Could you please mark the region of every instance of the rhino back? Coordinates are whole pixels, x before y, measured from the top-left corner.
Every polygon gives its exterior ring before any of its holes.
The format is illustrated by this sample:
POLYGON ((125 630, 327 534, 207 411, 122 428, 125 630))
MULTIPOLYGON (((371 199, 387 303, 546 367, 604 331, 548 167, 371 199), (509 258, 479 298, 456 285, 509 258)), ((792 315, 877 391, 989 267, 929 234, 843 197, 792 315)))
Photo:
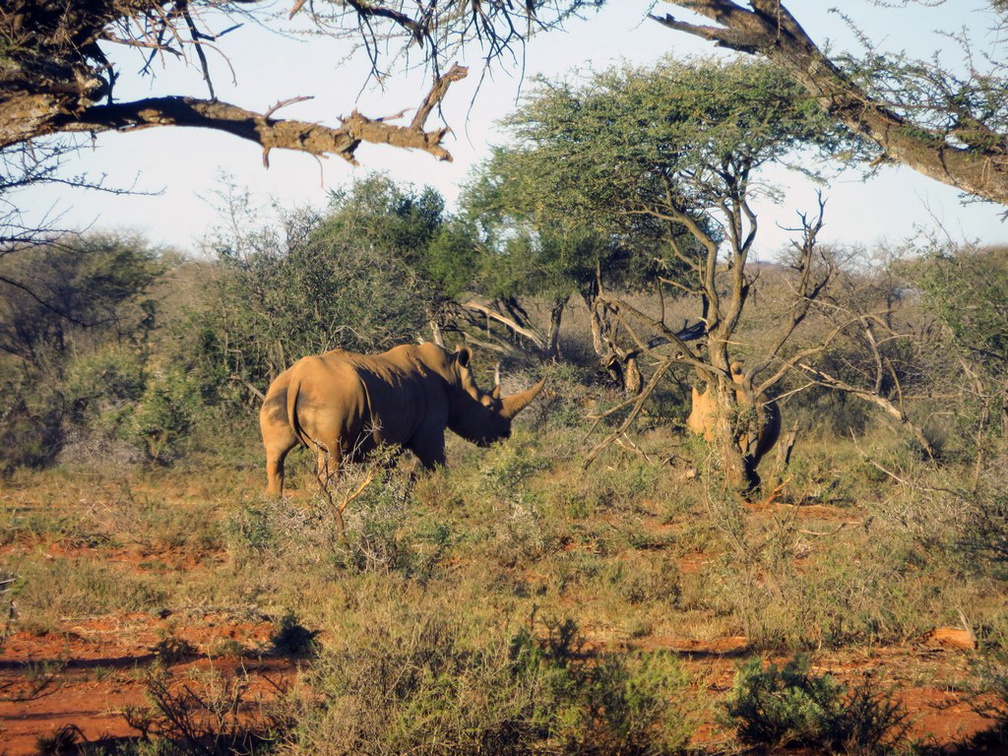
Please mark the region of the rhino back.
POLYGON ((412 358, 400 347, 390 353, 372 356, 341 352, 306 358, 298 363, 296 415, 308 436, 317 434, 339 440, 345 451, 358 450, 362 455, 377 443, 406 444, 420 427, 435 425, 446 426, 447 408, 443 377, 412 358))

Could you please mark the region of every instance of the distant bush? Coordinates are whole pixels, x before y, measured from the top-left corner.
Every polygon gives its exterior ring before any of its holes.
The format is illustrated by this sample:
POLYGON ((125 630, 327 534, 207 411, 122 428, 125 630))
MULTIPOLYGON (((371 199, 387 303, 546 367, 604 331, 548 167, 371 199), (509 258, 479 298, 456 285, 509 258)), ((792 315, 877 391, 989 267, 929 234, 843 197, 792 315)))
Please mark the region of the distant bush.
POLYGON ((20 467, 32 468, 46 465, 55 458, 61 447, 64 437, 64 421, 67 413, 65 400, 58 391, 44 385, 37 384, 29 377, 21 375, 0 379, 0 474, 5 475, 20 467))
POLYGON ((182 454, 191 429, 200 411, 201 403, 198 387, 179 367, 172 367, 155 373, 148 379, 142 395, 137 402, 132 421, 132 433, 142 445, 150 459, 157 462, 166 462, 182 454))
POLYGON ((67 437, 93 434, 104 439, 117 438, 131 412, 130 403, 140 396, 145 382, 145 344, 156 323, 156 303, 150 291, 165 269, 155 250, 141 238, 111 234, 87 234, 5 254, 0 262, 0 275, 20 285, 0 287, 0 453, 0 469, 44 465, 55 459, 67 437))

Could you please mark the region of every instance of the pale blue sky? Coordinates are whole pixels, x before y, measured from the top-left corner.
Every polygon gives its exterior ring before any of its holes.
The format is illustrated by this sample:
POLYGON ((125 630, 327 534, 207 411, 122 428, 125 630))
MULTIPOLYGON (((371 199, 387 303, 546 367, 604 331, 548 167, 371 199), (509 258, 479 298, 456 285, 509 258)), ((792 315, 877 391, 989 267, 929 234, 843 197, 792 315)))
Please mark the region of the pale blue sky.
MULTIPOLYGON (((122 197, 50 187, 25 193, 18 203, 30 214, 58 211, 63 226, 139 230, 156 242, 193 250, 216 216, 208 201, 223 172, 250 189, 264 204, 274 197, 283 205, 324 204, 327 191, 374 170, 383 170, 402 181, 436 186, 451 203, 469 171, 503 135, 494 122, 513 108, 521 84, 518 69, 505 67, 492 72, 477 93, 479 58, 475 49, 469 78, 452 86, 445 103, 445 114, 455 133, 446 144, 456 158, 453 164, 437 162, 428 155, 363 144, 358 153, 359 169, 336 157, 321 161, 298 153, 273 151, 269 170, 263 169, 260 149, 252 143, 212 131, 171 128, 102 136, 67 165, 67 173, 106 174, 110 184, 163 192, 157 197, 122 197)), ((347 53, 331 40, 299 42, 247 27, 222 43, 239 80, 233 86, 227 66, 211 57, 219 98, 261 111, 281 100, 311 94, 316 99, 284 109, 285 117, 333 123, 356 107, 368 116, 387 116, 418 104, 428 83, 418 75, 396 78, 385 91, 364 90, 364 65, 339 61, 347 53)), ((978 203, 962 206, 955 191, 904 168, 886 167, 866 183, 854 171, 839 177, 825 191, 828 201, 823 241, 869 244, 884 240, 897 244, 921 231, 940 229, 957 241, 1008 242, 1008 230, 1000 219, 1001 207, 978 203)), ((667 54, 713 55, 714 47, 645 19, 650 0, 611 0, 606 8, 561 32, 534 38, 527 50, 525 74, 561 75, 576 67, 602 68, 620 59, 643 64, 667 54)), ((847 0, 842 7, 883 51, 904 50, 926 57, 944 40, 932 30, 955 31, 969 24, 971 39, 983 50, 992 45, 982 1, 951 0, 937 9, 879 7, 867 0, 847 0)), ((796 210, 813 210, 816 190, 806 182, 778 170, 769 179, 786 189, 781 204, 761 203, 758 252, 765 260, 787 242, 788 234, 779 227, 795 226, 796 210)), ((790 0, 788 8, 820 44, 829 38, 838 49, 851 44, 852 36, 840 17, 822 0, 790 0)), ((174 63, 145 88, 129 91, 120 83, 118 97, 202 93, 197 70, 182 71, 174 63)), ((139 65, 133 55, 122 65, 125 72, 139 65)), ((659 1, 655 12, 680 12, 659 1)), ((959 60, 953 49, 947 59, 959 60)))

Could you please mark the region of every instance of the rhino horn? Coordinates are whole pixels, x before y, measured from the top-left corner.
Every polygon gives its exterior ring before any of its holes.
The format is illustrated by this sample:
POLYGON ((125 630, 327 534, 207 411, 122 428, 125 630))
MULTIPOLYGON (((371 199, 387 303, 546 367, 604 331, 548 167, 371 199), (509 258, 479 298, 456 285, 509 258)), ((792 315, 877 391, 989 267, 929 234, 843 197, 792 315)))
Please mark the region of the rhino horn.
POLYGON ((495 401, 500 399, 501 395, 500 368, 500 363, 498 362, 495 367, 494 380, 494 386, 491 392, 491 396, 495 401))
POLYGON ((530 388, 522 392, 501 398, 502 407, 500 413, 505 419, 512 419, 533 401, 545 385, 546 379, 544 376, 539 382, 530 388))

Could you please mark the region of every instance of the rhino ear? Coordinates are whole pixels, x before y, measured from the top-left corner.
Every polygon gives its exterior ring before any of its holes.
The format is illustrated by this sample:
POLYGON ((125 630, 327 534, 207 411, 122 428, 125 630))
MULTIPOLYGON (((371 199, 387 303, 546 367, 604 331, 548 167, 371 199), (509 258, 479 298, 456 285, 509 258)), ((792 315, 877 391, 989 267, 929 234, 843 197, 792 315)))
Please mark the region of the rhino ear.
POLYGON ((463 368, 467 368, 472 358, 472 350, 466 345, 461 348, 455 355, 455 360, 458 365, 463 368))

